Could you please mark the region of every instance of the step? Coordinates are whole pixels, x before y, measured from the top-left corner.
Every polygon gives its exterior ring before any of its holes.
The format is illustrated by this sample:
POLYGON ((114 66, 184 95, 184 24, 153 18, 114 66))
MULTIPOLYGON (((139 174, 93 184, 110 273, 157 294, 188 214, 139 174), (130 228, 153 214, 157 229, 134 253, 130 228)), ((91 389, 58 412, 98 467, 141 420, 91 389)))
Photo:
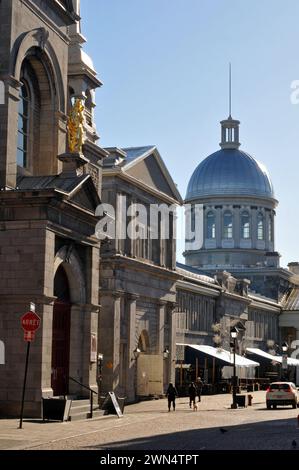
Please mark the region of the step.
MULTIPOLYGON (((69 416, 69 421, 73 421, 84 420, 90 419, 90 412, 81 412, 77 413, 74 413, 69 416)), ((104 416, 104 410, 100 410, 98 409, 93 411, 93 418, 98 418, 102 416, 104 416)))
POLYGON ((90 406, 90 400, 88 399, 83 399, 81 400, 73 400, 72 403, 71 407, 72 409, 77 408, 79 408, 83 406, 90 406))

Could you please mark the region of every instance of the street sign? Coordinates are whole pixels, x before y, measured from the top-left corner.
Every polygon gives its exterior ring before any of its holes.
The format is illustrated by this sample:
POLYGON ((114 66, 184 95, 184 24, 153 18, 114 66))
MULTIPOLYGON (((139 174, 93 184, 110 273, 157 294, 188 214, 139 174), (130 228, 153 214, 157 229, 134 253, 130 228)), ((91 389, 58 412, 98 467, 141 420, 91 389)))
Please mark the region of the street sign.
POLYGON ((21 407, 21 411, 19 429, 22 429, 23 423, 24 406, 27 377, 28 368, 29 360, 30 346, 35 337, 35 333, 39 328, 41 323, 41 319, 35 312, 35 304, 31 303, 29 307, 34 309, 34 311, 30 311, 25 314, 21 317, 21 325, 24 332, 24 339, 27 343, 27 348, 25 364, 25 370, 23 386, 21 407))
POLYGON ((24 340, 28 342, 30 342, 34 340, 35 336, 35 332, 39 329, 41 321, 40 317, 34 312, 30 311, 23 315, 21 319, 21 324, 24 331, 24 340))

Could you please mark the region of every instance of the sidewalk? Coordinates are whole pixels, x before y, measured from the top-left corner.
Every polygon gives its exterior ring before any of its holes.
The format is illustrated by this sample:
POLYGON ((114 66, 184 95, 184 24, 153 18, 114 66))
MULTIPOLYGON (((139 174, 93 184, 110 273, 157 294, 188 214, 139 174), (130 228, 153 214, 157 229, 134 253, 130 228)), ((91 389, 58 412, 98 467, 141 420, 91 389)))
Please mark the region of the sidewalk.
MULTIPOLYGON (((18 450, 34 448, 40 445, 61 440, 95 433, 108 431, 114 428, 122 427, 130 424, 143 422, 146 420, 163 419, 167 405, 167 401, 162 399, 137 403, 129 406, 125 407, 124 417, 119 419, 116 415, 110 415, 90 420, 63 423, 57 422, 43 422, 40 420, 24 420, 22 430, 18 429, 19 424, 19 420, 13 419, 10 420, 0 419, 0 450, 18 450)), ((227 394, 221 395, 203 396, 200 406, 200 410, 205 411, 213 411, 229 409, 232 401, 232 396, 227 394)), ((265 392, 252 392, 253 400, 253 406, 260 404, 265 403, 265 392)), ((177 400, 177 406, 182 409, 189 409, 189 399, 186 397, 177 400)))

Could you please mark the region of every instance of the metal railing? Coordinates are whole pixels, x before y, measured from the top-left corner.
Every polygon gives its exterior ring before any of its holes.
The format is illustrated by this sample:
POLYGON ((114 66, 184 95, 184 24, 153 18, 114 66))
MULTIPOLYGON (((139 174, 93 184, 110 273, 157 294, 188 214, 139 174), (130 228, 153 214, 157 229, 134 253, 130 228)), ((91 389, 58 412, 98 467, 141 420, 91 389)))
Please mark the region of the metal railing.
POLYGON ((84 388, 90 392, 90 419, 93 418, 93 394, 98 395, 98 393, 93 390, 89 387, 83 384, 72 377, 69 377, 69 381, 70 380, 81 386, 83 388, 84 388))

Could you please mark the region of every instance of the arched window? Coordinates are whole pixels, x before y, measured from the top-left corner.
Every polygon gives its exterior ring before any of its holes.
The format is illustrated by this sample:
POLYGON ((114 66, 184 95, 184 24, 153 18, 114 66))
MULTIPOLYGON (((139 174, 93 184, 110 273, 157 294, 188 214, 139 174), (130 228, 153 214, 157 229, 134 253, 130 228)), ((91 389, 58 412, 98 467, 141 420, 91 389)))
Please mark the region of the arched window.
POLYGON ((25 168, 28 164, 28 148, 29 144, 30 122, 30 94, 28 86, 24 80, 21 85, 19 97, 18 122, 18 133, 17 156, 17 163, 20 167, 25 168))
POLYGON ((257 236, 258 240, 264 240, 264 217, 262 213, 260 213, 258 214, 257 225, 257 236))
POLYGON ((232 239, 233 237, 233 217, 231 212, 230 211, 226 211, 223 216, 223 235, 225 239, 232 239))
POLYGON ((273 242, 274 238, 274 224, 273 217, 271 214, 269 217, 269 241, 272 242, 273 242))
POLYGON ((216 237, 216 220, 215 215, 214 213, 210 211, 207 215, 207 238, 210 239, 215 239, 216 237))
POLYGON ((18 175, 32 175, 37 176, 57 173, 58 163, 57 157, 58 151, 58 143, 61 139, 55 138, 62 132, 57 120, 57 113, 63 107, 57 87, 58 84, 55 79, 52 65, 47 54, 36 47, 32 47, 27 53, 21 67, 19 80, 21 82, 19 107, 18 112, 18 138, 16 151, 17 155, 18 175))
POLYGON ((251 235, 251 229, 250 220, 250 216, 248 212, 243 212, 241 215, 241 237, 244 239, 249 239, 251 235))

